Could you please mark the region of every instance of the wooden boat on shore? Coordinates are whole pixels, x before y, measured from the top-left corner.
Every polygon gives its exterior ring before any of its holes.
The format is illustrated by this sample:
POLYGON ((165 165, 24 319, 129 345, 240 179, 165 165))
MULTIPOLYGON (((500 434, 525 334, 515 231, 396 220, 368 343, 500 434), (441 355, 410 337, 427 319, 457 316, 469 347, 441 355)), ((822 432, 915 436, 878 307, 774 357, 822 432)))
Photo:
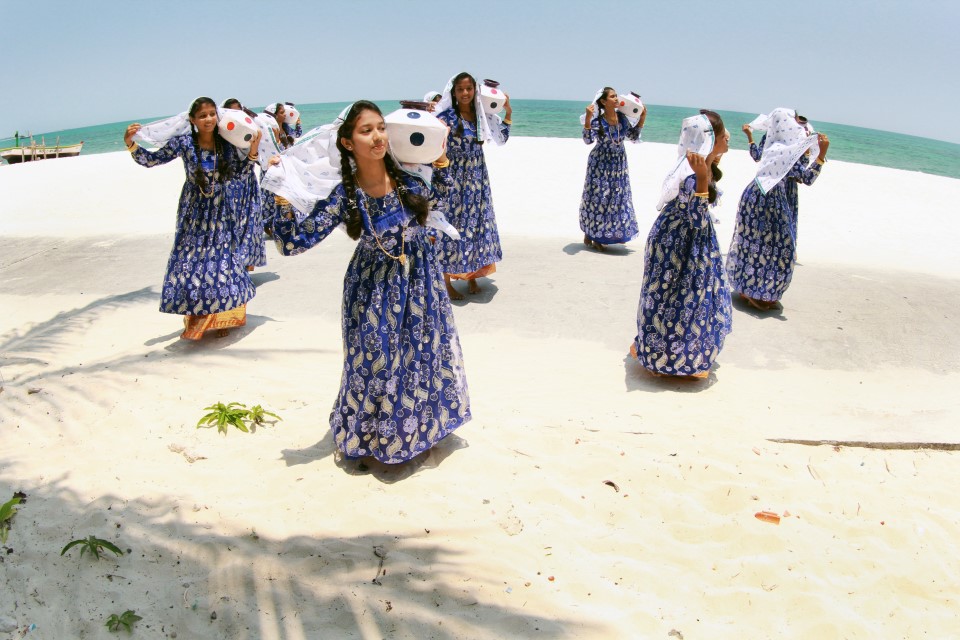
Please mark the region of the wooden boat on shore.
POLYGON ((36 143, 31 136, 29 145, 21 145, 18 135, 16 141, 16 146, 4 148, 0 148, 0 158, 11 164, 47 159, 67 157, 75 157, 79 155, 83 145, 83 141, 73 144, 61 145, 58 137, 55 145, 46 145, 42 137, 40 145, 36 143))

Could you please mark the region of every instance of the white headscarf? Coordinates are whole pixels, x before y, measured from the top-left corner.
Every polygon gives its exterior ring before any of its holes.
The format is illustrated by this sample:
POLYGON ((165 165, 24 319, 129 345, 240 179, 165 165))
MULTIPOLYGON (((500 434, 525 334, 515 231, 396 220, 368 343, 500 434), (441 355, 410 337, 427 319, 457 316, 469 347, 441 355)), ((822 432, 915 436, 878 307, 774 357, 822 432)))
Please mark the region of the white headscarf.
MULTIPOLYGON (((327 198, 342 181, 341 154, 337 146, 337 133, 353 106, 349 104, 333 122, 308 131, 292 146, 280 153, 281 163, 268 167, 261 183, 262 187, 289 201, 296 211, 297 219, 302 221, 311 212, 319 201, 327 198)), ((430 186, 433 168, 425 165, 410 165, 399 162, 388 146, 388 151, 398 167, 410 175, 417 176, 430 186)), ((440 212, 430 210, 425 225, 433 227, 454 238, 459 238, 459 234, 440 212)))
MULTIPOLYGON (((132 138, 138 142, 147 146, 161 147, 174 137, 192 134, 192 127, 188 110, 179 114, 144 125, 132 138)), ((219 121, 221 109, 217 106, 217 116, 219 121)))
POLYGON ((756 130, 766 131, 766 138, 755 181, 758 186, 765 195, 782 180, 795 164, 808 150, 813 149, 819 154, 818 137, 808 132, 808 127, 797 122, 795 110, 786 108, 777 108, 768 115, 760 115, 749 125, 756 130))
POLYGON ((708 117, 702 114, 683 119, 680 139, 678 145, 678 160, 676 164, 663 181, 660 199, 657 206, 657 211, 662 210, 664 206, 678 196, 681 186, 685 179, 694 173, 686 157, 688 150, 705 157, 709 155, 713 149, 715 141, 715 133, 708 117))
MULTIPOLYGON (((502 120, 499 116, 485 113, 480 96, 480 88, 477 82, 474 100, 476 113, 478 138, 480 142, 492 141, 498 146, 503 145, 506 140, 503 135, 500 128, 502 120)), ((437 103, 434 113, 439 114, 453 106, 452 92, 455 75, 448 80, 441 95, 441 100, 437 103)))
MULTIPOLYGON (((174 137, 192 134, 192 129, 188 110, 177 115, 145 125, 133 136, 136 141, 150 146, 161 147, 174 137)), ((259 146, 259 161, 261 168, 265 169, 269 159, 280 152, 279 144, 273 132, 273 125, 267 120, 266 117, 255 117, 254 120, 261 132, 261 140, 259 146)), ((242 147, 237 147, 244 155, 249 151, 250 145, 242 147)), ((223 109, 217 106, 217 116, 219 121, 223 114, 223 109)))
POLYGON ((430 103, 432 103, 435 96, 442 96, 441 92, 435 91, 428 91, 424 96, 423 101, 430 103))
MULTIPOLYGON (((597 100, 603 95, 604 91, 601 87, 594 95, 592 103, 597 109, 601 108, 596 105, 597 100)), ((586 122, 586 112, 580 114, 580 122, 582 126, 589 126, 589 123, 586 122)), ((602 114, 596 111, 595 116, 599 118, 602 114)))

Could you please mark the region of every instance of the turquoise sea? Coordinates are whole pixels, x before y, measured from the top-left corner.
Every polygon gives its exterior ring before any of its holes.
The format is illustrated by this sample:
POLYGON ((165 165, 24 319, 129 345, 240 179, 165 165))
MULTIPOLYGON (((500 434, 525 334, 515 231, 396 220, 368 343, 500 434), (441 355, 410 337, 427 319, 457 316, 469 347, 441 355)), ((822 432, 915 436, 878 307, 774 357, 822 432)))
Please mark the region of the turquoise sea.
MULTIPOLYGON (((817 130, 828 134, 831 142, 829 157, 850 162, 889 167, 960 179, 960 145, 931 139, 877 130, 817 121, 811 116, 811 122, 817 130)), ((586 104, 580 101, 528 100, 518 99, 514 102, 514 124, 511 135, 537 137, 580 138, 579 116, 586 104)), ((32 132, 39 143, 41 134, 49 144, 59 137, 62 144, 84 141, 83 155, 123 150, 122 133, 127 124, 134 121, 149 122, 171 114, 156 114, 133 118, 128 121, 53 132, 32 132)), ((682 119, 697 112, 694 108, 655 105, 648 105, 648 115, 642 138, 649 142, 676 143, 682 119)), ((304 130, 332 121, 347 103, 298 104, 304 130)), ((746 138, 739 129, 741 125, 752 120, 757 114, 725 111, 719 111, 732 135, 731 148, 747 150, 746 138)), ((387 112, 400 105, 394 100, 381 100, 377 103, 387 112)), ((0 147, 13 146, 13 140, 0 138, 0 147)))

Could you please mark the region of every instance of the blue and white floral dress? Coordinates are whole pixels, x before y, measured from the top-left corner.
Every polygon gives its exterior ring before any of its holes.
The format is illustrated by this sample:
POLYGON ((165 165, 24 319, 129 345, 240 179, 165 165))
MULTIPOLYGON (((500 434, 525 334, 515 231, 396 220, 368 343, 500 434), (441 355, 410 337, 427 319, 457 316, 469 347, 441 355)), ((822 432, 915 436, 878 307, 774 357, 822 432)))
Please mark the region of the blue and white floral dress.
POLYGON ((232 180, 228 186, 229 196, 235 207, 241 214, 241 221, 243 225, 243 234, 240 246, 241 258, 245 267, 262 267, 267 264, 264 228, 263 193, 258 182, 256 170, 246 172, 232 180))
POLYGON ((690 175, 682 182, 678 196, 666 204, 652 226, 646 245, 643 283, 637 315, 638 333, 632 346, 639 361, 647 370, 666 375, 687 376, 709 371, 717 357, 732 326, 730 291, 725 277, 722 258, 711 219, 707 197, 694 195, 696 190, 696 175, 690 175))
MULTIPOLYGON (((203 316, 227 312, 242 306, 255 295, 255 289, 244 267, 239 250, 242 235, 241 216, 229 194, 231 181, 225 183, 220 177, 223 167, 217 167, 216 153, 199 147, 190 134, 172 138, 160 149, 153 152, 138 146, 132 153, 133 159, 142 166, 152 167, 167 163, 179 157, 183 162, 186 179, 182 189, 177 212, 176 231, 162 286, 160 312, 188 316, 203 316), (195 181, 195 173, 199 163, 208 181, 207 193, 203 193, 195 181)), ((233 180, 245 180, 253 171, 253 163, 240 155, 232 145, 224 143, 221 161, 232 164, 233 180)))
POLYGON ((584 127, 582 131, 583 142, 596 145, 589 154, 586 176, 580 207, 580 227, 590 241, 600 244, 624 243, 634 239, 639 233, 633 202, 624 140, 639 141, 641 126, 631 126, 623 114, 617 113, 618 125, 612 126, 601 117, 591 119, 589 128, 584 127))
POLYGON ((796 259, 798 184, 812 185, 819 175, 822 165, 815 160, 809 167, 807 158, 801 158, 780 182, 765 195, 754 180, 743 192, 739 205, 734 234, 727 257, 726 271, 732 289, 750 298, 767 302, 779 301, 791 282, 796 259))
MULTIPOLYGON (((358 188, 355 195, 363 219, 363 231, 344 279, 342 326, 344 357, 341 387, 329 419, 336 446, 346 457, 355 458, 370 456, 388 464, 405 462, 428 449, 471 418, 468 389, 458 334, 442 271, 428 233, 400 203, 395 190, 382 198, 370 198, 358 188), (405 266, 389 256, 405 256, 405 266)), ((325 200, 320 201, 309 216, 300 222, 279 217, 273 221, 278 250, 285 255, 296 255, 316 245, 345 220, 348 211, 343 183, 325 200)), ((433 191, 416 178, 403 176, 405 187, 436 202, 449 188, 448 178, 442 169, 433 173, 433 191)))
MULTIPOLYGON (((447 144, 446 154, 450 162, 449 172, 452 182, 450 193, 446 199, 448 219, 461 235, 460 239, 453 239, 443 235, 437 242, 437 249, 444 273, 450 274, 453 278, 472 279, 489 275, 495 271, 497 262, 502 261, 502 250, 493 205, 488 172, 482 146, 478 141, 476 124, 460 118, 451 107, 436 116, 450 127, 447 144), (462 125, 462 135, 458 134, 458 128, 462 125)), ((505 140, 509 137, 510 124, 500 123, 500 130, 505 140)))

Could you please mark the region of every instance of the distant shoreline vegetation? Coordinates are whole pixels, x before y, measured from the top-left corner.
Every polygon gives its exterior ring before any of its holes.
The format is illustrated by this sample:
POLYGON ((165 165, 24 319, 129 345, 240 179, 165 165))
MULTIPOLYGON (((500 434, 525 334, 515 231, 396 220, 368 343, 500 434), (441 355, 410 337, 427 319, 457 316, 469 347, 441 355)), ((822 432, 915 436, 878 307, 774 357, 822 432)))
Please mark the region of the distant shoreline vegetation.
MULTIPOLYGON (((815 128, 829 135, 831 140, 830 157, 842 161, 907 170, 960 179, 960 144, 890 132, 818 121, 815 113, 808 113, 815 128)), ((511 131, 514 136, 563 138, 581 138, 579 119, 586 103, 582 101, 532 100, 516 99, 512 101, 514 106, 514 124, 511 131)), ((38 145, 42 136, 48 145, 59 137, 61 145, 84 141, 82 155, 123 151, 122 133, 125 126, 132 121, 149 122, 167 116, 149 116, 126 121, 79 128, 32 134, 38 145)), ((697 112, 697 108, 656 105, 650 104, 643 134, 644 141, 675 144, 682 119, 697 112)), ((332 121, 349 102, 299 104, 304 131, 332 121)), ((746 138, 740 130, 741 125, 750 121, 758 114, 718 110, 731 133, 731 149, 747 150, 746 138)), ((381 100, 377 103, 387 112, 400 105, 397 100, 381 100)), ((0 147, 13 146, 12 132, 8 132, 12 137, 0 139, 0 147)))

